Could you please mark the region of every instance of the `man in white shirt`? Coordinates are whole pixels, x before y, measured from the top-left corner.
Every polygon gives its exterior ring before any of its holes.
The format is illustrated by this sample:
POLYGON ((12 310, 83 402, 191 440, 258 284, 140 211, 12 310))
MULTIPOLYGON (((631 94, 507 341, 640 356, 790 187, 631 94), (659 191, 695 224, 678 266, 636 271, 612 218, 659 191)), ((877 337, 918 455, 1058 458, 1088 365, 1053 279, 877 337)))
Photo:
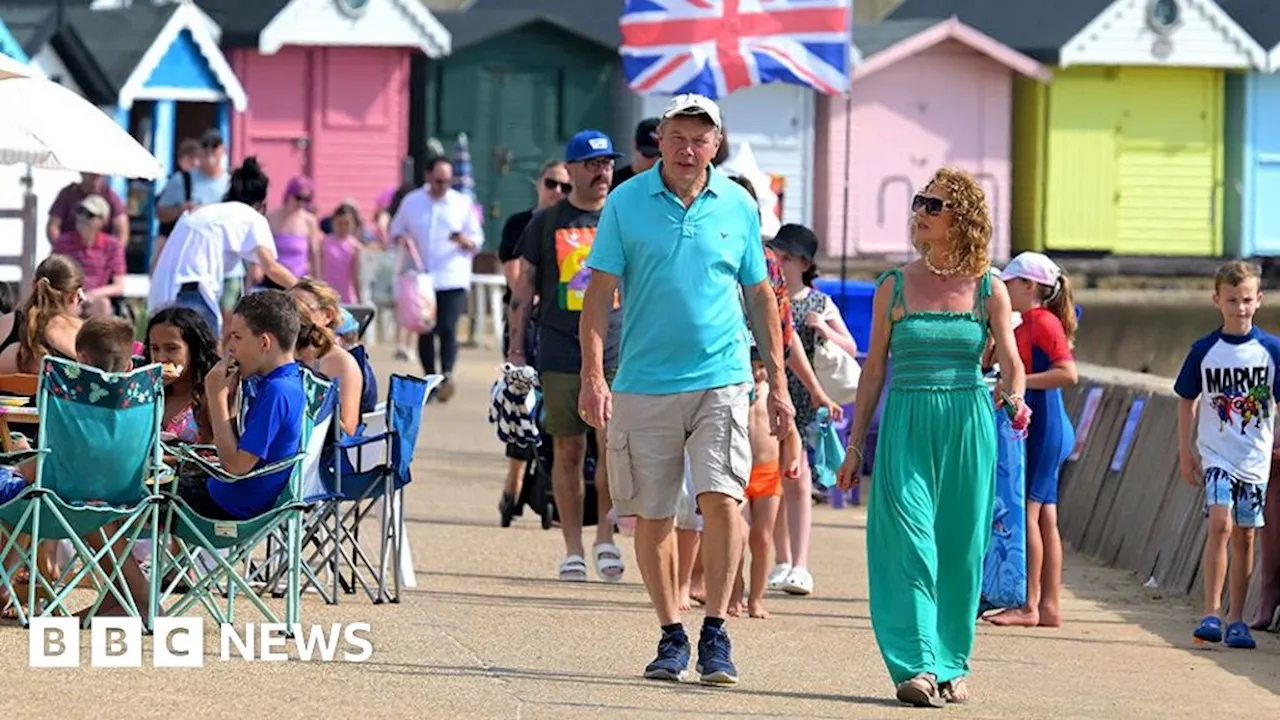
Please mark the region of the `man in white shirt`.
POLYGON ((433 331, 419 335, 418 351, 425 374, 436 374, 436 338, 439 338, 440 370, 446 378, 439 390, 440 401, 447 401, 454 392, 451 377, 458 353, 457 324, 467 308, 467 292, 470 286, 473 259, 484 240, 480 217, 470 197, 453 189, 453 165, 446 157, 435 157, 428 161, 426 185, 407 194, 390 224, 390 234, 393 238, 406 237, 414 243, 426 267, 419 269, 431 274, 436 295, 437 319, 433 331))
POLYGON ((151 314, 173 305, 189 307, 202 315, 216 335, 221 336, 222 328, 221 302, 225 278, 232 267, 242 261, 254 262, 262 267, 267 276, 283 287, 290 287, 298 281, 291 272, 277 261, 273 234, 263 213, 269 180, 252 157, 232 174, 224 202, 203 206, 182 215, 157 258, 152 274, 148 306, 151 314))

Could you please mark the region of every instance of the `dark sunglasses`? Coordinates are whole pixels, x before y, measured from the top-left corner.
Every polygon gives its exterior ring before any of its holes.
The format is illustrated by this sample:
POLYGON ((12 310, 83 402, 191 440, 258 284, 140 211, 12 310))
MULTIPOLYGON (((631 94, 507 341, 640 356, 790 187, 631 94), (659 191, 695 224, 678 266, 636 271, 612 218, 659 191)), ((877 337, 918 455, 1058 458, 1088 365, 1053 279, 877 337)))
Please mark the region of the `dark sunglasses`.
POLYGON ((558 190, 564 194, 569 194, 572 188, 571 184, 559 182, 551 178, 544 178, 542 182, 545 189, 552 191, 558 190))
POLYGON ((927 214, 931 216, 936 216, 941 214, 945 210, 951 208, 951 202, 937 198, 924 196, 920 194, 916 194, 913 198, 911 208, 913 212, 918 212, 922 210, 927 214))
POLYGON ((75 212, 75 216, 79 218, 88 220, 97 219, 96 215, 90 211, 83 208, 78 208, 75 212))
POLYGON ((303 195, 294 195, 295 199, 301 203, 306 204, 311 203, 313 198, 312 194, 307 194, 303 195))

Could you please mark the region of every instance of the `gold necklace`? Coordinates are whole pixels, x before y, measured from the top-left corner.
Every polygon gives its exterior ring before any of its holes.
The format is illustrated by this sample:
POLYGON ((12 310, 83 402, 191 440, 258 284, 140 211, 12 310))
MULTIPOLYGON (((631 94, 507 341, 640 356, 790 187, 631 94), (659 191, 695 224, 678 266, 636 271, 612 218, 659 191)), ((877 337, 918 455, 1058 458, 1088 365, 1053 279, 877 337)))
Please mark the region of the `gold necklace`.
POLYGON ((933 265, 928 254, 923 254, 922 258, 928 270, 934 274, 943 277, 949 277, 955 275, 958 271, 958 265, 944 269, 940 269, 933 265))

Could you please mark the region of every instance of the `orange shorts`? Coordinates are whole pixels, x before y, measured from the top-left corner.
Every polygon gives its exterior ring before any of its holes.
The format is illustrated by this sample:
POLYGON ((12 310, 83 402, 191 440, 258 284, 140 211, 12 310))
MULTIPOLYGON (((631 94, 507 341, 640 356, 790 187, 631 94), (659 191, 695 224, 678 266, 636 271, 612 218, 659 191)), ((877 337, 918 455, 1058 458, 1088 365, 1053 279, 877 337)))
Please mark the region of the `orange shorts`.
POLYGON ((768 497, 777 497, 782 495, 782 491, 780 462, 777 460, 752 467, 748 484, 745 490, 745 496, 747 500, 751 500, 768 497))

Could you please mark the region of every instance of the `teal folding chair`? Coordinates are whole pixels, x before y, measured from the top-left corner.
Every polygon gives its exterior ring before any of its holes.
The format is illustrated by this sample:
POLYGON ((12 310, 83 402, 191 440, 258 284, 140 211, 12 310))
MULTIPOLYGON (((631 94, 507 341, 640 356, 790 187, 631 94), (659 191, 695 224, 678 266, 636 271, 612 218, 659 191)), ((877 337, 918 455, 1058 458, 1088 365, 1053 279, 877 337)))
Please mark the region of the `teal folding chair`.
MULTIPOLYGON (((15 551, 19 534, 30 535, 30 550, 22 554, 31 576, 25 608, 19 605, 19 617, 25 626, 34 615, 72 614, 65 602, 87 577, 98 596, 84 619, 85 627, 107 597, 113 597, 129 616, 142 618, 149 632, 156 614, 157 582, 150 580, 145 615, 122 582, 122 563, 131 562, 133 549, 145 530, 153 546, 158 545, 161 496, 156 487, 170 474, 162 461, 160 434, 163 409, 163 385, 160 365, 154 364, 128 373, 112 374, 67 360, 44 357, 36 406, 40 408, 39 435, 34 482, 17 497, 0 507, 0 519, 10 533, 2 553, 15 551), (35 564, 36 547, 48 540, 69 540, 74 552, 71 561, 56 580, 40 577, 35 564), (104 539, 100 550, 92 550, 84 540, 95 533, 104 539), (48 598, 42 611, 35 605, 39 587, 48 598), (113 571, 103 570, 102 561, 111 558, 113 571), (125 542, 118 556, 112 549, 119 540, 125 542)), ((5 574, 5 585, 13 593, 9 577, 5 574)))
POLYGON ((172 554, 167 545, 156 552, 158 569, 153 570, 153 577, 175 578, 159 589, 159 605, 167 615, 183 615, 199 604, 217 623, 235 623, 236 597, 243 594, 267 622, 278 623, 279 618, 260 596, 261 582, 256 582, 250 559, 274 532, 283 535, 285 545, 285 624, 291 627, 300 622, 301 524, 307 505, 303 496, 303 461, 320 413, 326 404, 333 385, 303 368, 302 377, 307 403, 298 452, 289 458, 265 466, 245 475, 233 475, 222 470, 216 463, 199 454, 199 448, 178 445, 172 449, 180 461, 190 463, 221 482, 237 482, 261 477, 291 467, 290 479, 273 507, 257 517, 245 520, 213 520, 199 515, 181 498, 171 492, 165 495, 165 523, 179 550, 172 554), (197 579, 181 594, 177 587, 188 574, 197 579), (206 568, 197 556, 198 550, 213 566, 206 568))

